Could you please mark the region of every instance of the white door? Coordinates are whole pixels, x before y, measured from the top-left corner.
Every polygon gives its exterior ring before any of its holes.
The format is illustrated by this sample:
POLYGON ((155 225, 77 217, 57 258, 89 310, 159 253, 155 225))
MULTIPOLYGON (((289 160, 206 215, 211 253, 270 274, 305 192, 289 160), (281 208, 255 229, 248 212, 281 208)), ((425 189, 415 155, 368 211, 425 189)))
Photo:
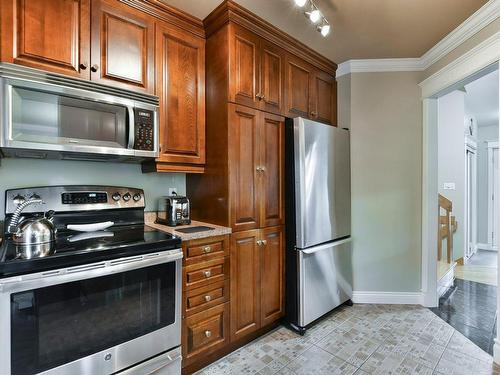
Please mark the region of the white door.
POLYGON ((493 192, 492 196, 493 204, 493 208, 492 242, 492 246, 496 246, 497 243, 499 215, 500 207, 500 197, 495 196, 499 188, 499 149, 494 147, 493 152, 493 158, 492 162, 493 166, 493 175, 492 184, 493 192))
POLYGON ((466 241, 465 258, 469 258, 473 255, 475 247, 475 208, 476 183, 475 185, 476 173, 475 169, 476 157, 475 150, 471 148, 467 148, 466 153, 466 195, 465 230, 466 241))

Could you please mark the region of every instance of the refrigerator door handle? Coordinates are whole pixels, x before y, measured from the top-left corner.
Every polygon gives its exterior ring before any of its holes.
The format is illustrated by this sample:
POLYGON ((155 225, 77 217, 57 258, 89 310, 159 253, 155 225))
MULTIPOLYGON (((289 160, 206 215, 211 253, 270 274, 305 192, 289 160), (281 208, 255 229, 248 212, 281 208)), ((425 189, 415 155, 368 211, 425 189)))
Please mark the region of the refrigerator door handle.
POLYGON ((342 240, 328 243, 320 246, 316 246, 310 249, 300 250, 302 253, 307 254, 311 254, 327 249, 331 249, 333 245, 334 246, 341 245, 346 243, 351 242, 352 239, 350 237, 342 240))

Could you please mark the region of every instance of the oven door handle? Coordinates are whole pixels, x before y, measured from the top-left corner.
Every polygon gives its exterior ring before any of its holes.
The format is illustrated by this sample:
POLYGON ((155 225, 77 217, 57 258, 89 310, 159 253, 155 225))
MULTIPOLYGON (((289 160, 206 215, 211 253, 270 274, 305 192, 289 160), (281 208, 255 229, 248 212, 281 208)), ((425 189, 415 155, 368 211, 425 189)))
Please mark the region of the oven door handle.
POLYGON ((134 107, 132 106, 127 106, 128 118, 128 144, 127 148, 132 150, 133 148, 134 150, 135 134, 135 120, 134 107))
POLYGON ((2 279, 0 279, 0 294, 5 293, 14 293, 32 289, 46 287, 86 279, 104 276, 165 263, 181 261, 184 252, 180 249, 166 251, 105 261, 87 264, 61 269, 47 271, 2 279))

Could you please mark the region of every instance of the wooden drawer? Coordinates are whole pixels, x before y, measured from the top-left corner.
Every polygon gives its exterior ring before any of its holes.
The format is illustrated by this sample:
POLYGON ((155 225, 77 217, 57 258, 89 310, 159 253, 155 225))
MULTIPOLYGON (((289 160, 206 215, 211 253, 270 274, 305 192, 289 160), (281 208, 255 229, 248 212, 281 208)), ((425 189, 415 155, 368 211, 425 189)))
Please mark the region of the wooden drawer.
POLYGON ((182 336, 183 340, 182 344, 183 356, 183 367, 192 363, 196 360, 196 356, 203 355, 207 355, 212 352, 221 348, 228 342, 229 335, 228 304, 225 303, 186 318, 183 325, 184 334, 182 336))
POLYGON ((230 255, 229 254, 229 236, 216 236, 214 237, 206 238, 198 240, 193 240, 189 241, 183 246, 184 254, 184 265, 186 266, 200 263, 230 255))
POLYGON ((184 267, 184 282, 185 290, 188 290, 208 285, 214 282, 223 280, 227 278, 229 274, 229 258, 219 258, 217 259, 191 266, 184 267))
POLYGON ((184 308, 185 316, 190 316, 199 312, 228 301, 229 299, 229 279, 216 282, 203 287, 190 290, 185 293, 184 302, 184 308))

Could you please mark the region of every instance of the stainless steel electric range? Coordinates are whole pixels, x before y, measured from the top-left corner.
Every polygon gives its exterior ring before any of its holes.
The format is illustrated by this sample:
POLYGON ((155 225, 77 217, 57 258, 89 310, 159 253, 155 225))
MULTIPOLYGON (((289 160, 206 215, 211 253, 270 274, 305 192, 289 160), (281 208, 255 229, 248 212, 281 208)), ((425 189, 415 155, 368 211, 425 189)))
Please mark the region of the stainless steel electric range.
POLYGON ((6 232, 0 254, 0 373, 16 375, 43 374, 100 375, 117 373, 131 375, 150 373, 176 375, 181 372, 181 239, 144 225, 145 196, 143 190, 120 187, 98 186, 51 186, 6 191, 6 232), (45 243, 33 243, 38 230, 50 231, 50 224, 39 217, 52 209, 53 237, 47 236, 45 243), (27 243, 19 243, 19 232, 23 230, 27 243))

